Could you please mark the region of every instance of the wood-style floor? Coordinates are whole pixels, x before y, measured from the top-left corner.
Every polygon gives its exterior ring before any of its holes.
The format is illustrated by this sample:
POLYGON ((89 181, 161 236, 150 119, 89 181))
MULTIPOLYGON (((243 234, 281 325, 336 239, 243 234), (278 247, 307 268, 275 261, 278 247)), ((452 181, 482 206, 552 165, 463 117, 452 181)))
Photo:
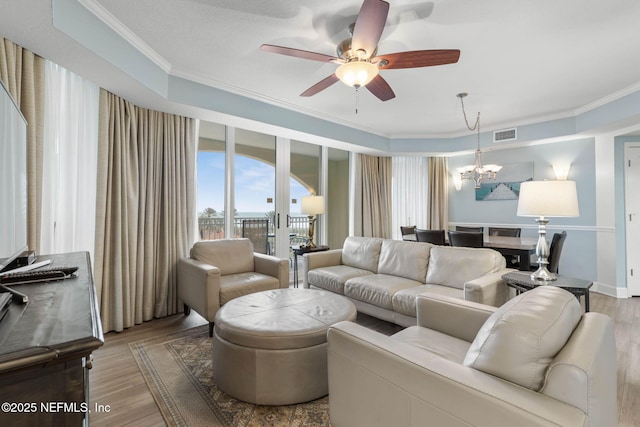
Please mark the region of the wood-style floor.
MULTIPOLYGON (((128 329, 120 333, 108 333, 105 337, 105 345, 95 352, 93 368, 90 372, 90 397, 92 412, 90 418, 90 424, 95 427, 104 426, 159 426, 164 425, 163 419, 129 349, 129 343, 156 336, 186 329, 205 324, 205 320, 192 311, 189 316, 178 315, 151 321, 128 329), (95 404, 105 408, 104 412, 95 412, 95 404)), ((598 294, 591 293, 591 310, 609 315, 614 321, 618 354, 617 358, 618 370, 618 400, 619 426, 627 427, 640 426, 640 298, 617 299, 598 294)))

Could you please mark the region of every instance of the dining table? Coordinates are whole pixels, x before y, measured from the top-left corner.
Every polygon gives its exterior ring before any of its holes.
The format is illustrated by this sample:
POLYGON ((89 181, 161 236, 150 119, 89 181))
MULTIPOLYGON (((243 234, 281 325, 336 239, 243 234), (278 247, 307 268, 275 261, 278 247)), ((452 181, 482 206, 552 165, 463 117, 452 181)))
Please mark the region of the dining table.
MULTIPOLYGON (((526 237, 496 236, 485 235, 483 239, 483 247, 494 249, 504 255, 513 255, 518 256, 519 259, 518 270, 529 271, 531 268, 530 255, 535 254, 538 238, 526 237)), ((403 236, 402 235, 403 240, 412 241, 416 241, 416 237, 415 234, 408 234, 403 236)))

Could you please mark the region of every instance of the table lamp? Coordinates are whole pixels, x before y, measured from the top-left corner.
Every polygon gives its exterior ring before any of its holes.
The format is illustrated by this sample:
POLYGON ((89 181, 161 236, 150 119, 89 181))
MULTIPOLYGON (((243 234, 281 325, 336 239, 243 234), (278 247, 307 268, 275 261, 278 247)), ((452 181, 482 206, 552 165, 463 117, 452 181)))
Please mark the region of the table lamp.
POLYGON ((325 205, 323 196, 312 195, 310 196, 303 196, 301 203, 301 213, 308 215, 309 221, 309 241, 308 246, 311 248, 315 248, 316 246, 313 241, 314 227, 314 222, 315 220, 314 215, 325 214, 325 205))
POLYGON ((536 253, 539 268, 531 275, 532 280, 552 281, 557 279, 556 275, 547 270, 549 247, 546 240, 546 226, 550 220, 546 217, 579 217, 579 208, 575 181, 555 180, 548 181, 529 181, 521 183, 517 212, 517 216, 524 216, 537 217, 538 229, 539 236, 536 248, 536 253))

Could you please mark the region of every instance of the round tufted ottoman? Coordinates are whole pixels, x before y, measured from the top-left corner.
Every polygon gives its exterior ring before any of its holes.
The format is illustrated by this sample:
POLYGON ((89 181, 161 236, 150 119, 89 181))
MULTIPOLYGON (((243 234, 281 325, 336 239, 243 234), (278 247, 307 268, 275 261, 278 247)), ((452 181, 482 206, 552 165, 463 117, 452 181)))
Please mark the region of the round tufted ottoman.
POLYGON ((329 326, 342 320, 356 320, 356 309, 353 303, 346 298, 327 291, 307 289, 277 289, 246 295, 227 302, 216 314, 213 341, 213 371, 215 384, 224 392, 237 399, 261 405, 285 405, 309 401, 327 395, 328 387, 326 334, 329 326))

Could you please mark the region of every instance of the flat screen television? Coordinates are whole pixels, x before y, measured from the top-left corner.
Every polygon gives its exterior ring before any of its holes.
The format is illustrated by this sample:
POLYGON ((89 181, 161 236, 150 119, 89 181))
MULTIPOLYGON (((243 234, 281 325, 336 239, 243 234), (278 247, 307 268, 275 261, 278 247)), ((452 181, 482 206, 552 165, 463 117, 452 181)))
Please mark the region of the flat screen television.
POLYGON ((4 269, 18 256, 28 248, 27 231, 27 124, 16 103, 0 80, 0 223, 0 272, 4 269))

